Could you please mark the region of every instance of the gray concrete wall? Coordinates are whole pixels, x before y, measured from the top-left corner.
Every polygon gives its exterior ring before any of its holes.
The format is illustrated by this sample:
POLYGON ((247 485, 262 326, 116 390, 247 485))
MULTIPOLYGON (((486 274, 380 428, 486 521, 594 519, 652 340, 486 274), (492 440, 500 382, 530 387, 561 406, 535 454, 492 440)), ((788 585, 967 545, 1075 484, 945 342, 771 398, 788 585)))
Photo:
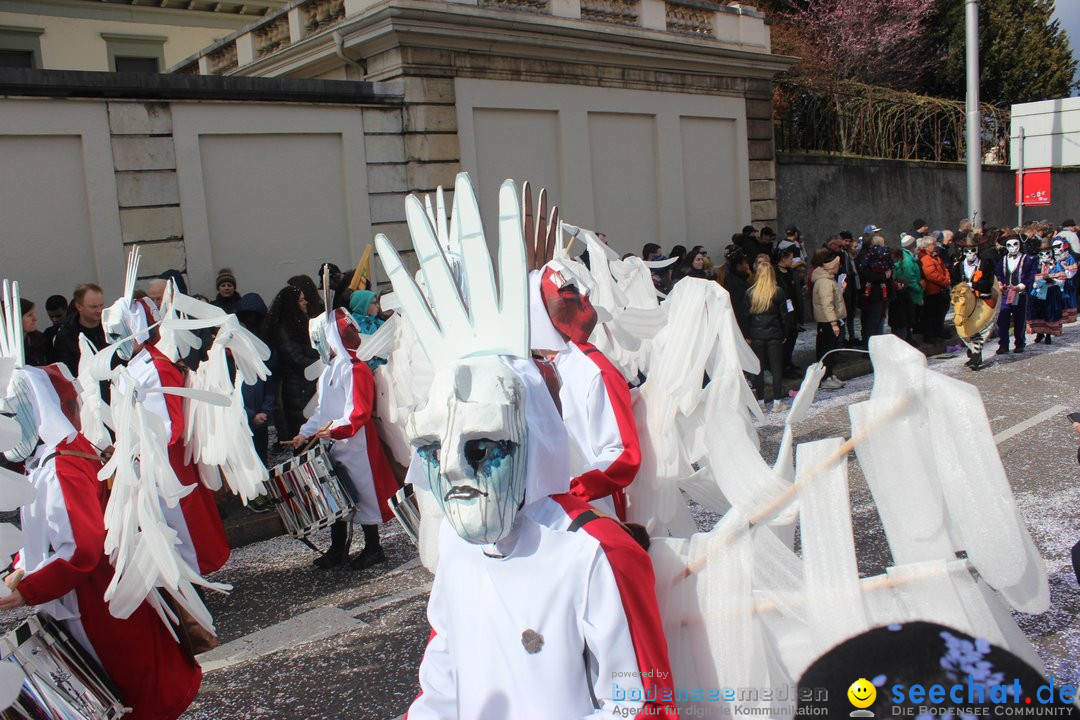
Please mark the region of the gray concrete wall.
MULTIPOLYGON (((870 222, 882 227, 889 241, 897 240, 901 231, 910 230, 914 218, 926 219, 932 229, 955 228, 966 213, 966 172, 963 163, 942 163, 778 154, 777 173, 780 229, 796 224, 814 247, 831 235, 845 229, 857 234, 870 222)), ((1006 167, 985 166, 983 173, 983 209, 990 226, 1014 226, 1018 218, 1014 201, 1014 173, 1006 167)), ((1024 221, 1043 219, 1058 223, 1067 218, 1080 216, 1080 167, 1054 171, 1052 178, 1052 206, 1024 208, 1024 221)))

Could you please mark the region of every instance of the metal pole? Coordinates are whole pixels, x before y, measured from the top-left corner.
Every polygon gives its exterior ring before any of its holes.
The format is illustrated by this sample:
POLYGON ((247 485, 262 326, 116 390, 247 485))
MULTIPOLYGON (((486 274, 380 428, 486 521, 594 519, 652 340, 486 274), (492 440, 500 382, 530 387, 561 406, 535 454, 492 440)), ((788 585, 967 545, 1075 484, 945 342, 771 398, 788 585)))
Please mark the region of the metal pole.
POLYGON ((979 106, 979 37, 978 26, 979 0, 966 0, 966 57, 967 79, 966 114, 967 124, 966 134, 967 154, 967 175, 968 211, 973 227, 978 227, 982 221, 981 204, 981 129, 979 106))
POLYGON ((1017 180, 1018 186, 1017 210, 1018 214, 1017 227, 1023 227, 1023 212, 1024 202, 1023 185, 1024 163, 1024 128, 1020 126, 1018 136, 1018 161, 1017 180))

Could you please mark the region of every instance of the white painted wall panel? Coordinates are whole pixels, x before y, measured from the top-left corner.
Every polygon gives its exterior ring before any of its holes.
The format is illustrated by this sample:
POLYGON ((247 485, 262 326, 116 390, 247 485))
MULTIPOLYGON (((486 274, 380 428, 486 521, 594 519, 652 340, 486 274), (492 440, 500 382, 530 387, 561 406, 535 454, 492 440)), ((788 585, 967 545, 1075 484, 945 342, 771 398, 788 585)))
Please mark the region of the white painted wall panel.
POLYGON ((347 268, 353 262, 348 242, 347 209, 341 180, 343 176, 341 135, 266 134, 262 135, 204 135, 199 138, 207 217, 214 272, 225 266, 235 271, 240 292, 257 291, 268 301, 291 275, 306 274, 314 277, 318 265, 326 260, 347 268))
POLYGON ((75 286, 82 282, 99 282, 95 265, 84 174, 81 137, 68 135, 32 136, 0 136, 0 156, 3 160, 3 170, 0 174, 0 244, 3 248, 3 277, 20 282, 22 295, 38 304, 39 328, 47 327, 48 321, 44 311, 44 301, 51 294, 70 295, 75 286))
POLYGON ((699 244, 707 246, 712 253, 726 245, 732 232, 742 226, 730 212, 731 197, 737 197, 740 187, 739 169, 732 160, 739 142, 736 124, 733 120, 695 117, 681 117, 680 121, 683 168, 687 247, 699 244))
POLYGON ((745 101, 738 97, 720 97, 579 86, 456 78, 455 87, 462 169, 472 173, 479 183, 481 212, 487 227, 494 227, 497 204, 495 189, 507 177, 547 185, 567 222, 606 232, 611 243, 619 252, 640 252, 643 243, 657 241, 667 250, 674 244, 706 244, 715 254, 725 242, 713 229, 740 227, 750 222, 749 167, 746 137, 745 101))
POLYGON ((618 240, 620 248, 626 239, 633 239, 633 248, 660 236, 657 160, 657 136, 655 116, 611 113, 589 113, 589 140, 595 225, 595 229, 607 234, 609 243, 618 240))
POLYGON ((476 147, 477 163, 473 178, 474 183, 478 183, 479 201, 486 211, 489 198, 497 198, 498 188, 505 179, 512 178, 520 184, 527 179, 537 195, 540 188, 547 188, 549 203, 560 204, 564 197, 560 170, 558 113, 553 111, 477 108, 473 117, 477 134, 486 140, 476 147))

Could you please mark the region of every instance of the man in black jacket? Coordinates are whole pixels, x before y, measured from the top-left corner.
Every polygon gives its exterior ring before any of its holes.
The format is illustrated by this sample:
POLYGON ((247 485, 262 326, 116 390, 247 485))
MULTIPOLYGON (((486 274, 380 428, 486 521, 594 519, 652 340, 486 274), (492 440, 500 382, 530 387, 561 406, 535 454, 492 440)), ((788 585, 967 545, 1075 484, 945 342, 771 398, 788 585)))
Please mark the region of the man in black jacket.
POLYGON ((77 375, 80 356, 79 335, 86 335, 99 351, 107 344, 104 330, 101 323, 101 318, 104 307, 104 297, 102 289, 97 284, 87 283, 78 286, 74 293, 75 310, 57 331, 54 339, 53 350, 55 358, 66 365, 73 375, 77 375))
POLYGON ((795 248, 792 244, 777 250, 776 264, 777 274, 777 283, 785 293, 787 305, 787 314, 789 322, 785 324, 785 336, 783 348, 783 375, 787 378, 802 378, 802 371, 793 362, 793 353, 798 337, 799 327, 804 311, 802 294, 799 290, 792 264, 795 256, 795 248))

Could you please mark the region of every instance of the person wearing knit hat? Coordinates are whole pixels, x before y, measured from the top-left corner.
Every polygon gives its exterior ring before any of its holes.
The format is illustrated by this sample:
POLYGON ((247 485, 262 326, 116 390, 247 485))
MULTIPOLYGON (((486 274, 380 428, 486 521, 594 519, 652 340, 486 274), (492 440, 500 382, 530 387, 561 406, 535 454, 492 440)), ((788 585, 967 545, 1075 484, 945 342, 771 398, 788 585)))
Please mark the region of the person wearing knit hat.
POLYGON ((217 296, 211 303, 229 313, 234 313, 241 297, 237 290, 237 284, 235 276, 231 269, 227 268, 222 268, 217 275, 216 282, 217 296))

